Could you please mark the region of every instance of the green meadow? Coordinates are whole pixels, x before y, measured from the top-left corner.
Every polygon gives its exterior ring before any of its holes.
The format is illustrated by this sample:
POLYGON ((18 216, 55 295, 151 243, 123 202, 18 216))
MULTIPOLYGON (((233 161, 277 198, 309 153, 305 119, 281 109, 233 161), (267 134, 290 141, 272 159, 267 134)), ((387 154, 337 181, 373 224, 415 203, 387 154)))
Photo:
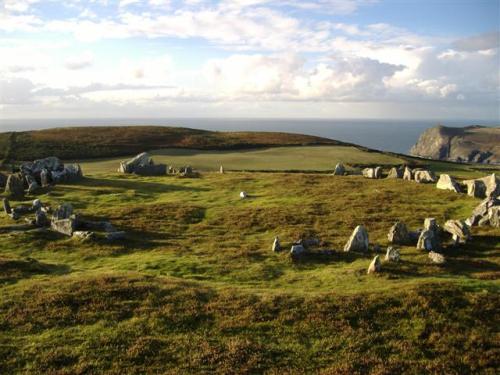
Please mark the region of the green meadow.
MULTIPOLYGON (((422 228, 425 217, 435 217, 441 225, 448 219, 466 219, 480 200, 408 181, 384 179, 371 181, 358 176, 333 176, 327 173, 339 161, 352 165, 384 164, 385 168, 405 162, 396 156, 367 152, 348 146, 310 146, 237 151, 204 151, 169 149, 151 152, 155 161, 177 166, 189 164, 202 171, 199 178, 147 177, 117 174, 119 158, 82 162, 86 177, 81 182, 53 187, 38 198, 54 207, 69 201, 83 217, 109 220, 119 229, 127 232, 126 240, 111 242, 99 238, 85 243, 50 232, 1 231, 2 227, 13 224, 4 214, 0 218, 0 373, 55 374, 191 374, 195 373, 254 374, 352 374, 497 373, 499 354, 499 309, 500 231, 489 227, 474 228, 471 243, 444 250, 448 260, 443 267, 431 263, 426 253, 411 246, 400 246, 401 263, 382 262, 382 273, 368 276, 366 270, 374 254, 343 253, 342 248, 356 225, 365 224, 372 244, 378 244, 385 253, 388 230, 396 220, 402 220, 412 229, 422 228), (323 243, 304 258, 294 262, 287 253, 294 240, 316 237, 323 243), (275 236, 279 236, 285 251, 275 254, 270 249, 275 236), (214 172, 221 164, 230 172, 222 174, 214 172), (239 191, 247 191, 249 199, 240 200, 239 191), (333 250, 326 256, 321 250, 333 250)), ((457 171, 465 177, 485 174, 468 166, 437 163, 440 172, 457 171)))

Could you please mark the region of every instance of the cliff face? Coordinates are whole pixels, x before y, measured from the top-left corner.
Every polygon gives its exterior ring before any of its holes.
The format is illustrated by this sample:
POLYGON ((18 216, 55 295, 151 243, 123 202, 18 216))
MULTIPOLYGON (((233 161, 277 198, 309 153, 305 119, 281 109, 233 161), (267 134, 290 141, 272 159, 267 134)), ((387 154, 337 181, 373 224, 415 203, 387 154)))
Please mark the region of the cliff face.
POLYGON ((425 130, 410 151, 410 155, 441 160, 482 163, 500 164, 500 127, 490 128, 491 127, 472 126, 461 128, 439 126, 425 130))

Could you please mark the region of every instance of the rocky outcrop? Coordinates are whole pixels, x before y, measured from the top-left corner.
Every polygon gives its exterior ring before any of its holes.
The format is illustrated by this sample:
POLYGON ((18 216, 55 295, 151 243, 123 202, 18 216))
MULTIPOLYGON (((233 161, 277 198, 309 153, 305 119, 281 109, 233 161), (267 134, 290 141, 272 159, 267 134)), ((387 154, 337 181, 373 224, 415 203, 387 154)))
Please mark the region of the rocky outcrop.
POLYGON ((426 130, 421 134, 418 142, 414 145, 410 151, 411 155, 433 159, 464 162, 500 164, 500 127, 490 128, 492 127, 472 126, 461 128, 438 126, 426 130))

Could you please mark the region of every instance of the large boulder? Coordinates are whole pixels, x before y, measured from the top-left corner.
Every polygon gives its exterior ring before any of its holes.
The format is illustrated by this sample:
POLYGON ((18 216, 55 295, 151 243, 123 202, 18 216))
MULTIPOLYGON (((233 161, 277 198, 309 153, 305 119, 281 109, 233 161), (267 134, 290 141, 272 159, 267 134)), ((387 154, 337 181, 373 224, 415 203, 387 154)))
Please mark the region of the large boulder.
POLYGON ((390 243, 403 245, 407 244, 411 242, 409 232, 406 226, 403 222, 397 221, 390 229, 388 235, 388 240, 390 243))
POLYGON ((496 207, 500 207, 500 199, 494 198, 487 198, 482 201, 473 211, 471 217, 467 219, 466 223, 470 226, 483 225, 488 225, 489 223, 490 211, 496 207))
POLYGON ((389 172, 387 178, 394 178, 399 179, 403 178, 404 170, 400 167, 393 167, 389 172))
POLYGON ((367 252, 369 248, 369 239, 367 231, 363 225, 358 225, 354 230, 351 236, 348 241, 344 247, 344 252, 352 251, 356 251, 367 252))
POLYGON ((144 152, 127 161, 121 162, 118 171, 122 173, 134 173, 135 169, 139 167, 143 167, 154 164, 153 161, 150 156, 147 152, 144 152))
POLYGON ((414 171, 414 180, 418 183, 435 183, 437 180, 437 178, 433 171, 421 169, 418 169, 414 171))
POLYGON ((471 180, 465 180, 464 183, 467 187, 467 191, 468 195, 479 198, 497 198, 500 194, 500 179, 495 175, 497 174, 493 174, 482 178, 471 180))
POLYGON ((362 175, 366 178, 374 179, 378 179, 382 178, 382 171, 381 167, 378 167, 374 168, 366 168, 362 170, 362 175))
POLYGON ((376 255, 370 264, 367 271, 367 274, 377 273, 381 271, 381 263, 379 255, 376 255))
POLYGON ((451 234, 455 244, 462 243, 466 243, 470 238, 470 233, 469 226, 462 220, 447 220, 443 227, 445 231, 451 234))
POLYGON ((5 194, 8 196, 16 198, 20 198, 24 196, 24 183, 22 175, 18 174, 12 174, 8 177, 5 189, 5 194))
POLYGON ((343 176, 345 173, 345 168, 342 163, 338 163, 335 167, 333 174, 334 175, 343 176))
POLYGON ((436 188, 438 189, 445 190, 449 190, 458 193, 462 192, 460 186, 454 178, 447 174, 441 174, 437 183, 436 188))

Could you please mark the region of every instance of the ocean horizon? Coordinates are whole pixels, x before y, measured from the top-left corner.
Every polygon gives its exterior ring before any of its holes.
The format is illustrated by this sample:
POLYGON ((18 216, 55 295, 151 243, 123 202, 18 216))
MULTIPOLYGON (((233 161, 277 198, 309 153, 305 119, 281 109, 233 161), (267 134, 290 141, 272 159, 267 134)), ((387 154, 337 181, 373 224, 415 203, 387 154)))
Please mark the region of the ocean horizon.
POLYGON ((388 120, 370 119, 305 119, 243 118, 93 118, 66 119, 60 118, 58 119, 0 119, 0 132, 38 130, 59 127, 94 126, 117 126, 148 125, 185 127, 205 130, 222 131, 271 131, 297 133, 319 136, 356 144, 374 149, 402 153, 408 153, 410 148, 414 145, 420 134, 426 129, 438 125, 461 127, 473 125, 494 126, 500 126, 499 121, 489 120, 414 120, 392 119, 388 120))

